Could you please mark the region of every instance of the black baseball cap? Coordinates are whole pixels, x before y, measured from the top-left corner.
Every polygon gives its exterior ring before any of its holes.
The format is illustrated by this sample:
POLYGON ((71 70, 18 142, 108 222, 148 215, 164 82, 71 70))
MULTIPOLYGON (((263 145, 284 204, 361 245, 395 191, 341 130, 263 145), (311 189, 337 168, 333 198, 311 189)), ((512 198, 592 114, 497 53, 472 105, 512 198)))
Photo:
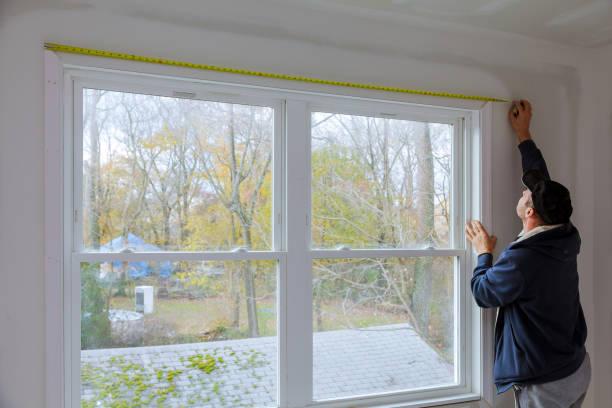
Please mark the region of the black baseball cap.
POLYGON ((522 177, 522 184, 531 191, 533 205, 535 210, 546 223, 551 224, 560 224, 568 222, 573 210, 568 189, 559 183, 546 178, 543 173, 536 169, 532 169, 525 172, 522 177))

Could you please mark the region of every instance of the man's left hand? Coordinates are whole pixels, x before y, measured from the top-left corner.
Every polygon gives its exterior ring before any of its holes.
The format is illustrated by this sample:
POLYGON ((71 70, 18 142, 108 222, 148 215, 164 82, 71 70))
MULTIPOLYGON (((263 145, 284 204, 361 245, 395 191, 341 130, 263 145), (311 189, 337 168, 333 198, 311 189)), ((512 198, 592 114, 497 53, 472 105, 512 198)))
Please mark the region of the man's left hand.
POLYGON ((486 230, 479 221, 473 220, 475 221, 467 222, 466 225, 465 234, 467 238, 472 244, 476 252, 480 255, 486 253, 490 253, 492 254, 497 242, 497 237, 488 234, 486 230))

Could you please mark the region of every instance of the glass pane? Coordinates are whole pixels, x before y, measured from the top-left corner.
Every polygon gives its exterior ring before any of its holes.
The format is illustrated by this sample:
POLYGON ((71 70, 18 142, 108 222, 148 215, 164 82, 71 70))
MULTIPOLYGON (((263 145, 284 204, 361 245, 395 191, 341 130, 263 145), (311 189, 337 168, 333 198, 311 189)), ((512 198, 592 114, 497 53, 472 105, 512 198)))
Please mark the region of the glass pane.
POLYGON ((81 268, 81 395, 82 407, 254 407, 275 406, 277 382, 276 261, 225 261, 221 262, 103 263, 82 263, 81 268))
POLYGON ((455 258, 419 258, 341 259, 313 260, 313 353, 313 392, 315 400, 415 389, 455 384, 455 359, 454 282, 455 258))
POLYGON ((312 116, 312 248, 332 248, 342 245, 358 248, 393 248, 450 247, 451 154, 453 129, 452 125, 316 112, 312 116))
POLYGON ((273 108, 88 89, 83 90, 83 239, 85 248, 114 251, 130 248, 141 251, 172 250, 227 250, 243 246, 259 250, 271 249, 272 166, 273 108))

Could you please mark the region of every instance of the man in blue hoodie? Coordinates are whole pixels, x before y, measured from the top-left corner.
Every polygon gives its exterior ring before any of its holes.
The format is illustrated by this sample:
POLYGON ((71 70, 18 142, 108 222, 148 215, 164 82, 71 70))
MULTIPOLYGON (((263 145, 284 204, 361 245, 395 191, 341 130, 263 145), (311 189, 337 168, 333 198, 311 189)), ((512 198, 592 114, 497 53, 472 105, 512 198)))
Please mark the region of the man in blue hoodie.
POLYGON ((513 102, 513 108, 509 113, 510 122, 517 135, 522 159, 524 190, 515 209, 524 226, 519 236, 505 248, 494 265, 492 256, 497 240, 496 236, 490 236, 479 221, 467 222, 465 233, 478 255, 478 261, 471 282, 472 293, 477 304, 484 308, 499 307, 495 331, 495 351, 494 380, 499 394, 513 387, 516 407, 525 408, 580 407, 585 397, 591 374, 590 361, 585 349, 587 329, 579 297, 577 259, 581 241, 577 230, 570 221, 572 209, 569 191, 559 183, 551 180, 542 154, 530 137, 529 127, 532 111, 530 103, 525 100, 513 102))

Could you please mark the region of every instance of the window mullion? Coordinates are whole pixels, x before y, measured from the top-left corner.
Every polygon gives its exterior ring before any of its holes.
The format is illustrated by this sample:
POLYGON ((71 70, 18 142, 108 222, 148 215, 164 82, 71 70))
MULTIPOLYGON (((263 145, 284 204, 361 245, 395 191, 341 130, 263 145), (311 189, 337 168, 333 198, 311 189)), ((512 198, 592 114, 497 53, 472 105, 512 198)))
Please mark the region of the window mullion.
POLYGON ((215 252, 173 252, 161 251, 159 252, 116 252, 112 253, 106 252, 82 252, 73 254, 73 258, 81 262, 163 262, 168 261, 172 262, 179 261, 232 261, 277 260, 281 259, 285 254, 284 252, 266 251, 257 251, 215 252))
POLYGON ((82 249, 84 245, 83 226, 83 179, 83 157, 84 133, 83 120, 84 116, 83 105, 83 85, 78 81, 74 81, 73 92, 73 98, 74 102, 73 109, 73 133, 72 137, 73 153, 73 208, 69 219, 73 229, 73 249, 77 251, 82 249))
MULTIPOLYGON (((463 248, 465 242, 463 225, 467 218, 464 210, 470 207, 466 191, 467 186, 465 182, 466 178, 464 163, 471 163, 466 155, 466 146, 470 146, 466 142, 466 119, 469 123, 469 115, 467 118, 457 119, 453 127, 452 181, 451 206, 451 219, 452 245, 456 248, 463 248)), ((469 353, 467 346, 467 331, 465 327, 469 327, 470 321, 468 309, 467 289, 470 283, 466 281, 465 249, 455 261, 454 296, 454 341, 455 380, 462 386, 469 382, 468 374, 472 369, 467 357, 469 353)))
POLYGON ((348 250, 313 250, 309 252, 312 259, 356 258, 400 258, 423 257, 457 257, 464 253, 464 249, 426 249, 420 250, 398 249, 352 249, 348 250))
POLYGON ((286 225, 287 237, 287 253, 286 299, 291 300, 286 303, 286 350, 285 367, 281 367, 281 375, 285 375, 286 384, 287 406, 292 407, 308 405, 312 399, 312 272, 311 261, 308 251, 308 238, 309 234, 308 215, 310 201, 309 188, 310 183, 309 166, 309 150, 310 124, 308 106, 306 102, 288 100, 286 106, 287 129, 286 158, 288 164, 287 169, 287 221, 286 225))
POLYGON ((464 208, 465 197, 463 185, 465 187, 464 178, 464 153, 465 143, 464 139, 465 119, 457 119, 453 126, 452 149, 451 172, 452 187, 451 188, 451 246, 455 248, 463 248, 464 236, 463 238, 464 208))
MULTIPOLYGON (((67 118, 66 122, 71 124, 70 128, 66 129, 65 140, 68 149, 65 157, 72 157, 70 171, 66 176, 66 180, 71 180, 66 190, 70 195, 71 206, 67 205, 68 209, 65 221, 66 231, 72 231, 64 242, 65 254, 81 249, 83 245, 82 210, 83 185, 82 172, 83 120, 83 107, 82 86, 78 81, 70 80, 71 100, 70 112, 72 116, 67 118)), ((65 392, 65 401, 73 408, 80 406, 80 355, 81 351, 80 342, 81 321, 80 316, 80 265, 78 261, 65 255, 64 261, 66 266, 65 271, 64 294, 66 301, 64 311, 64 318, 67 323, 63 332, 69 346, 65 350, 68 357, 67 363, 64 367, 66 383, 65 392)))
POLYGON ((273 154, 272 155, 272 180, 273 202, 272 208, 273 242, 272 249, 277 251, 286 249, 282 225, 285 223, 286 214, 284 214, 284 203, 283 199, 284 195, 286 159, 283 153, 283 149, 285 141, 285 115, 284 102, 275 107, 274 114, 273 154))
POLYGON ((70 371, 70 383, 68 384, 69 398, 72 404, 70 406, 75 408, 81 406, 80 396, 80 387, 81 379, 80 375, 81 343, 81 313, 80 300, 81 288, 80 265, 79 260, 73 259, 71 262, 71 267, 72 273, 67 288, 67 292, 68 301, 70 306, 67 312, 70 323, 68 327, 68 332, 64 334, 70 338, 69 347, 70 364, 68 368, 70 371))

